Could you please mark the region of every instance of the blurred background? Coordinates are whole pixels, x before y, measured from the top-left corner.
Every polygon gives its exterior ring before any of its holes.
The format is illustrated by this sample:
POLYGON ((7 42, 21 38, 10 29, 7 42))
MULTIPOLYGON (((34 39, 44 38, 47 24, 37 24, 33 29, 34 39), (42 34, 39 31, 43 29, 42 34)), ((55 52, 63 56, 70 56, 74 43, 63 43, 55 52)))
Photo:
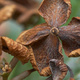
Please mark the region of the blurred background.
MULTIPOLYGON (((45 22, 45 21, 42 17, 35 13, 31 14, 29 18, 27 18, 29 19, 24 22, 26 23, 20 22, 19 22, 15 19, 13 19, 13 18, 6 21, 0 25, 0 36, 6 36, 14 40, 16 40, 20 33, 25 30, 29 29, 35 26, 36 25, 40 24, 45 22)), ((73 71, 75 76, 75 80, 80 80, 80 58, 68 58, 65 54, 63 49, 64 60, 66 64, 70 66, 73 71)), ((14 69, 9 77, 9 80, 10 80, 14 77, 21 73, 22 72, 26 70, 32 69, 32 64, 31 66, 30 62, 25 64, 26 65, 22 65, 21 61, 20 63, 19 61, 18 63, 14 69)), ((72 7, 72 11, 71 15, 69 19, 65 25, 69 25, 67 24, 71 21, 72 17, 80 16, 80 0, 71 0, 72 7)), ((47 77, 43 77, 39 75, 37 71, 35 72, 34 72, 29 76, 25 79, 23 80, 45 80, 46 78, 47 77)), ((3 55, 4 59, 5 57, 7 61, 10 62, 10 60, 14 57, 10 55, 3 52, 4 53, 3 55)), ((68 80, 69 79, 69 75, 68 73, 64 80, 68 80)), ((38 5, 43 1, 41 0, 34 0, 37 1, 39 4, 38 5)), ((17 0, 12 0, 15 1, 19 1, 17 0)), ((38 6, 37 7, 38 9, 38 6)))

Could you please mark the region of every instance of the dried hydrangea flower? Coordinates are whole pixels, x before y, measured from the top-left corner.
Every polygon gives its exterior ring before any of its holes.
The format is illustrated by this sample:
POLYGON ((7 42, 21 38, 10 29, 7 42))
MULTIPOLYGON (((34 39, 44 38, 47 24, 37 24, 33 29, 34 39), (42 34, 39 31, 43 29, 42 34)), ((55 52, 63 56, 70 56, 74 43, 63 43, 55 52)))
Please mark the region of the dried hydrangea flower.
MULTIPOLYGON (((53 69, 57 64, 58 68, 58 70, 60 74, 57 75, 59 75, 57 80, 63 79, 65 76, 67 72, 67 66, 64 64, 62 52, 62 45, 63 45, 64 50, 67 56, 69 56, 70 53, 75 50, 80 49, 80 22, 79 18, 73 18, 71 22, 70 22, 68 26, 59 27, 66 22, 70 15, 71 11, 71 7, 70 0, 44 0, 41 5, 39 9, 39 14, 45 19, 46 23, 41 24, 29 30, 22 32, 18 38, 17 38, 16 42, 11 40, 11 42, 14 42, 18 46, 22 45, 22 46, 26 47, 25 49, 29 52, 25 54, 25 53, 19 53, 17 52, 21 49, 17 49, 19 48, 17 47, 14 49, 15 48, 11 48, 14 44, 12 46, 10 45, 11 43, 9 42, 9 45, 6 39, 8 38, 4 37, 1 38, 3 43, 1 44, 4 45, 3 50, 6 49, 5 51, 7 50, 11 53, 13 50, 14 52, 14 54, 12 54, 13 56, 18 57, 18 59, 22 61, 24 64, 26 59, 26 63, 27 62, 29 58, 31 63, 34 69, 38 71, 40 75, 45 76, 50 76, 52 71, 51 71, 50 67, 54 66, 53 69), (54 65, 55 64, 49 66, 49 62, 51 59, 55 59, 55 61, 54 61, 56 65, 54 65), (21 57, 22 55, 22 60, 20 57, 19 59, 19 55, 21 57), (62 42, 62 44, 61 46, 60 39, 62 42), (60 75, 64 73, 64 75, 60 76, 60 75), (23 59, 23 55, 24 57, 26 58, 25 59, 23 59), (5 43, 6 45, 3 44, 5 43), (24 55, 26 55, 26 57, 25 56, 24 55)), ((56 72, 53 76, 52 74, 53 78, 55 74, 55 79, 57 77, 56 72)), ((55 70, 56 71, 57 71, 57 69, 55 70)), ((9 38, 7 39, 9 40, 9 38)))

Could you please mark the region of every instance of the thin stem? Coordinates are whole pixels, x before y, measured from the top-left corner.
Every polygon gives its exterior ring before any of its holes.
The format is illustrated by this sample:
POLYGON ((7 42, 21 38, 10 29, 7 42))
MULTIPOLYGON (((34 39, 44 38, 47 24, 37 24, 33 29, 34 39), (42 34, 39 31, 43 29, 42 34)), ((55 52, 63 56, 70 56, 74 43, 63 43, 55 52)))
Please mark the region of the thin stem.
POLYGON ((8 77, 3 77, 3 80, 8 80, 8 77))
POLYGON ((22 80, 29 76, 29 75, 36 70, 33 69, 25 71, 14 78, 11 80, 22 80))
POLYGON ((8 80, 8 78, 9 74, 5 74, 1 77, 3 77, 3 80, 8 80))
POLYGON ((10 63, 11 67, 12 71, 16 65, 17 64, 19 60, 18 59, 14 57, 11 61, 10 63))

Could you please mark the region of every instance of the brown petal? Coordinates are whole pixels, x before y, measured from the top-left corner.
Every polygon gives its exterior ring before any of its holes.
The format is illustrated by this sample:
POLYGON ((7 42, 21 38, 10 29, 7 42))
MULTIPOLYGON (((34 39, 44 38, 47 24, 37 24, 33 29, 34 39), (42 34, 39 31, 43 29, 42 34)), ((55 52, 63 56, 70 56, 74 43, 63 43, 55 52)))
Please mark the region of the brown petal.
POLYGON ((68 69, 66 65, 60 60, 55 59, 51 59, 50 62, 50 67, 52 74, 52 80, 63 80, 67 73, 68 69), (60 70, 63 69, 65 71, 60 70))
POLYGON ((29 49, 26 47, 20 44, 15 41, 13 41, 13 40, 6 37, 1 37, 2 43, 2 47, 3 51, 7 52, 15 57, 20 60, 23 64, 28 62, 30 54, 29 49))
POLYGON ((69 57, 80 57, 80 49, 77 49, 73 51, 69 54, 69 57))
POLYGON ((63 80, 63 79, 66 75, 68 70, 69 70, 70 76, 70 80, 74 80, 74 76, 73 72, 69 66, 65 64, 63 63, 65 62, 55 59, 51 59, 49 63, 50 64, 50 68, 52 73, 52 76, 51 76, 45 80, 63 80))
POLYGON ((41 5, 39 9, 39 14, 45 19, 48 24, 48 25, 58 27, 65 23, 69 17, 71 12, 71 5, 70 0, 44 0, 41 5))
POLYGON ((0 23, 1 23, 6 20, 10 18, 15 10, 14 11, 15 7, 14 5, 8 5, 10 6, 6 6, 0 10, 0 23))
MULTIPOLYGON (((45 37, 32 45, 31 46, 33 50, 35 61, 34 63, 32 58, 31 62, 32 60, 32 62, 30 63, 35 64, 35 62, 38 67, 38 70, 40 74, 41 75, 45 76, 49 76, 51 73, 50 72, 49 65, 49 61, 50 59, 54 59, 63 60, 63 56, 60 51, 61 51, 62 47, 60 47, 61 45, 60 46, 58 38, 54 35, 50 35, 46 37, 45 37)), ((34 68, 34 65, 33 66, 34 68)))
POLYGON ((37 41, 43 38, 44 38, 44 37, 49 35, 50 27, 45 23, 40 25, 39 25, 29 30, 27 30, 21 33, 20 35, 16 41, 24 45, 28 45, 37 41))
POLYGON ((59 30, 59 36, 62 41, 63 47, 67 56, 70 56, 68 55, 72 52, 73 54, 72 50, 73 51, 77 49, 80 49, 80 22, 79 18, 73 18, 69 25, 67 26, 61 27, 59 30))

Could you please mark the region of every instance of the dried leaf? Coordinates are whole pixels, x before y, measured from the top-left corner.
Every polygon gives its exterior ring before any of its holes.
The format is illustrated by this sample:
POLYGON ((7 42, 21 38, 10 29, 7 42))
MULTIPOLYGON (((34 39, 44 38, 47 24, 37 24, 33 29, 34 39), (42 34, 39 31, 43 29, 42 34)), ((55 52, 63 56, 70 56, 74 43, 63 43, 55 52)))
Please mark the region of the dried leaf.
POLYGON ((66 22, 70 15, 71 11, 71 7, 70 0, 44 0, 39 9, 39 14, 45 19, 49 26, 50 24, 51 27, 56 26, 54 27, 59 27, 66 22))
POLYGON ((80 57, 80 49, 75 49, 77 50, 73 50, 69 55, 69 57, 80 57))
POLYGON ((24 45, 28 45, 32 43, 36 42, 44 37, 49 35, 50 27, 45 23, 40 25, 39 25, 29 30, 22 32, 18 38, 17 41, 18 42, 24 45))
POLYGON ((5 52, 7 52, 15 57, 20 60, 23 64, 27 62, 28 62, 30 53, 29 54, 29 49, 26 47, 20 44, 15 41, 13 41, 13 40, 6 37, 1 37, 2 43, 2 47, 5 52))
POLYGON ((10 6, 6 6, 0 10, 0 23, 1 23, 6 20, 10 18, 11 18, 12 15, 14 11, 15 7, 14 5, 8 5, 10 6))
POLYGON ((73 51, 80 48, 80 20, 76 18, 73 18, 69 25, 67 26, 61 27, 59 30, 59 34, 58 35, 62 41, 63 47, 67 56, 70 56, 68 55, 72 52, 73 54, 72 50, 73 51))

